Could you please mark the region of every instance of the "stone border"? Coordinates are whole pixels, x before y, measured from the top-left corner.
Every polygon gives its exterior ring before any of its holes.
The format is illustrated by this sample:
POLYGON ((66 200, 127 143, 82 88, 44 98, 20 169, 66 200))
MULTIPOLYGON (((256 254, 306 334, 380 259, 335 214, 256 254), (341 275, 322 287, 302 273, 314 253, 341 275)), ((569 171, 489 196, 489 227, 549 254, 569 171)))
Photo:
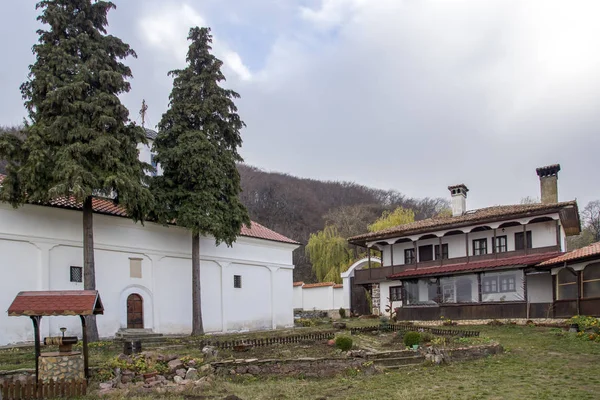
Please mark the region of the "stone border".
POLYGON ((471 346, 467 347, 451 348, 429 347, 424 349, 423 353, 424 353, 426 362, 431 362, 436 364, 458 362, 478 359, 504 352, 503 346, 497 343, 487 345, 471 346))

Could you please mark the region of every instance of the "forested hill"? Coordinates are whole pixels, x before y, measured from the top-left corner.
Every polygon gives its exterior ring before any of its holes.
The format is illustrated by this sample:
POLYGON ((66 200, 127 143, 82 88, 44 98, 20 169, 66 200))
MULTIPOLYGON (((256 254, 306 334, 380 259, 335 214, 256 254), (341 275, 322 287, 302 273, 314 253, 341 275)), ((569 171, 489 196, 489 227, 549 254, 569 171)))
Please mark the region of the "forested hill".
MULTIPOLYGON (((438 198, 426 198, 420 199, 410 198, 396 191, 376 189, 350 182, 322 181, 295 177, 287 174, 263 171, 255 167, 241 164, 237 166, 240 173, 243 191, 241 197, 249 212, 251 219, 306 245, 310 235, 324 228, 326 222, 334 222, 344 237, 367 232, 367 225, 372 223, 386 210, 392 210, 399 206, 412 209, 417 220, 431 217, 449 205, 447 200, 438 198)), ((304 253, 304 245, 294 253, 295 272, 293 280, 314 281, 311 266, 304 253)))

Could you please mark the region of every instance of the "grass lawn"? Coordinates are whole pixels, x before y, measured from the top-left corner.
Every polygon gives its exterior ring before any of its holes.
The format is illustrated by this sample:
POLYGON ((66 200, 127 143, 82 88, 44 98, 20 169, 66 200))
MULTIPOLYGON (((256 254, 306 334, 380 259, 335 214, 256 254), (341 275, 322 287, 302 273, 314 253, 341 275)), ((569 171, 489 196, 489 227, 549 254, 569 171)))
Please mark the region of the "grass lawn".
MULTIPOLYGON (((538 327, 510 326, 495 327, 482 326, 467 328, 481 330, 482 334, 500 342, 507 350, 505 354, 475 361, 458 363, 446 366, 428 366, 408 367, 399 371, 371 376, 362 375, 323 379, 253 379, 235 382, 218 377, 212 388, 202 393, 202 397, 170 395, 170 399, 221 399, 233 393, 243 399, 413 399, 600 399, 600 344, 581 340, 571 335, 557 333, 555 329, 538 327)), ((13 365, 8 351, 0 351, 0 369, 7 369, 6 365, 13 365)), ((99 361, 108 350, 94 349, 94 360, 99 361)), ((29 360, 15 352, 15 360, 22 360, 22 365, 30 364, 29 360)), ((148 399, 157 397, 127 397, 134 399, 148 399)))

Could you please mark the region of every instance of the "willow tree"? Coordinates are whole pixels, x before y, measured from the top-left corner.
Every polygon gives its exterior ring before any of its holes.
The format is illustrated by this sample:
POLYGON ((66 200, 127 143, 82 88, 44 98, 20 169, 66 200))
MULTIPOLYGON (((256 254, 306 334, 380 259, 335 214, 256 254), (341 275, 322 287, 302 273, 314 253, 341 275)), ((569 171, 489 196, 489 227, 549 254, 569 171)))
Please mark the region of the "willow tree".
POLYGON ((406 209, 402 207, 397 207, 393 212, 386 211, 373 223, 368 226, 368 230, 371 232, 376 232, 387 229, 413 222, 415 219, 415 215, 413 209, 406 209))
POLYGON ((332 282, 341 283, 341 278, 340 274, 348 268, 353 260, 353 254, 349 247, 346 239, 340 236, 336 227, 329 225, 321 231, 311 234, 305 250, 310 260, 314 272, 319 282, 332 282))
MULTIPOLYGON (((24 130, 24 139, 10 135, 1 135, 0 156, 8 158, 7 174, 1 190, 1 198, 17 207, 25 202, 46 202, 61 197, 71 197, 82 204, 84 277, 84 289, 96 289, 93 236, 93 195, 100 194, 114 196, 115 201, 124 206, 131 217, 136 220, 142 219, 152 203, 151 194, 144 184, 145 172, 149 165, 139 162, 137 144, 146 141, 143 129, 129 122, 128 111, 121 103, 118 96, 130 90, 131 70, 120 61, 135 54, 128 44, 106 32, 108 12, 115 7, 113 3, 102 1, 80 0, 43 0, 35 6, 42 11, 38 19, 44 26, 38 31, 39 41, 33 48, 35 62, 31 65, 28 80, 20 86, 29 117, 24 130)), ((91 341, 99 339, 95 318, 91 316, 88 321, 88 336, 91 341)))
POLYGON ((187 55, 187 68, 169 72, 174 78, 169 107, 159 123, 159 132, 154 144, 157 162, 161 166, 163 173, 153 179, 152 187, 157 200, 156 214, 162 222, 176 221, 177 225, 189 229, 192 235, 192 335, 203 335, 200 275, 200 236, 212 236, 218 246, 222 241, 231 246, 240 232, 243 225, 250 225, 249 215, 238 197, 241 191, 240 178, 235 163, 243 161, 237 150, 242 144, 240 130, 245 126, 238 114, 233 99, 240 97, 236 92, 222 88, 219 83, 226 79, 221 71, 222 62, 210 53, 212 38, 209 28, 190 28, 188 39, 191 43, 187 55))

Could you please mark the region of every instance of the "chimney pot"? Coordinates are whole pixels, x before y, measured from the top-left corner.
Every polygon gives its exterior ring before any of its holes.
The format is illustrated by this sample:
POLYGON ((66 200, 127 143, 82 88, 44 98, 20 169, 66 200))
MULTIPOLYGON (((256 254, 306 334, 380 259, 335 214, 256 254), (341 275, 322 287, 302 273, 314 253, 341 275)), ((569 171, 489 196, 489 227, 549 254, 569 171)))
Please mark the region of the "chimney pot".
POLYGON ((458 184, 460 185, 449 186, 448 189, 450 191, 452 199, 452 216, 454 217, 463 215, 466 211, 466 200, 468 189, 465 184, 458 184))
POLYGON ((558 172, 562 169, 558 163, 553 165, 546 166, 535 169, 540 180, 541 198, 542 204, 550 204, 558 202, 558 172))

